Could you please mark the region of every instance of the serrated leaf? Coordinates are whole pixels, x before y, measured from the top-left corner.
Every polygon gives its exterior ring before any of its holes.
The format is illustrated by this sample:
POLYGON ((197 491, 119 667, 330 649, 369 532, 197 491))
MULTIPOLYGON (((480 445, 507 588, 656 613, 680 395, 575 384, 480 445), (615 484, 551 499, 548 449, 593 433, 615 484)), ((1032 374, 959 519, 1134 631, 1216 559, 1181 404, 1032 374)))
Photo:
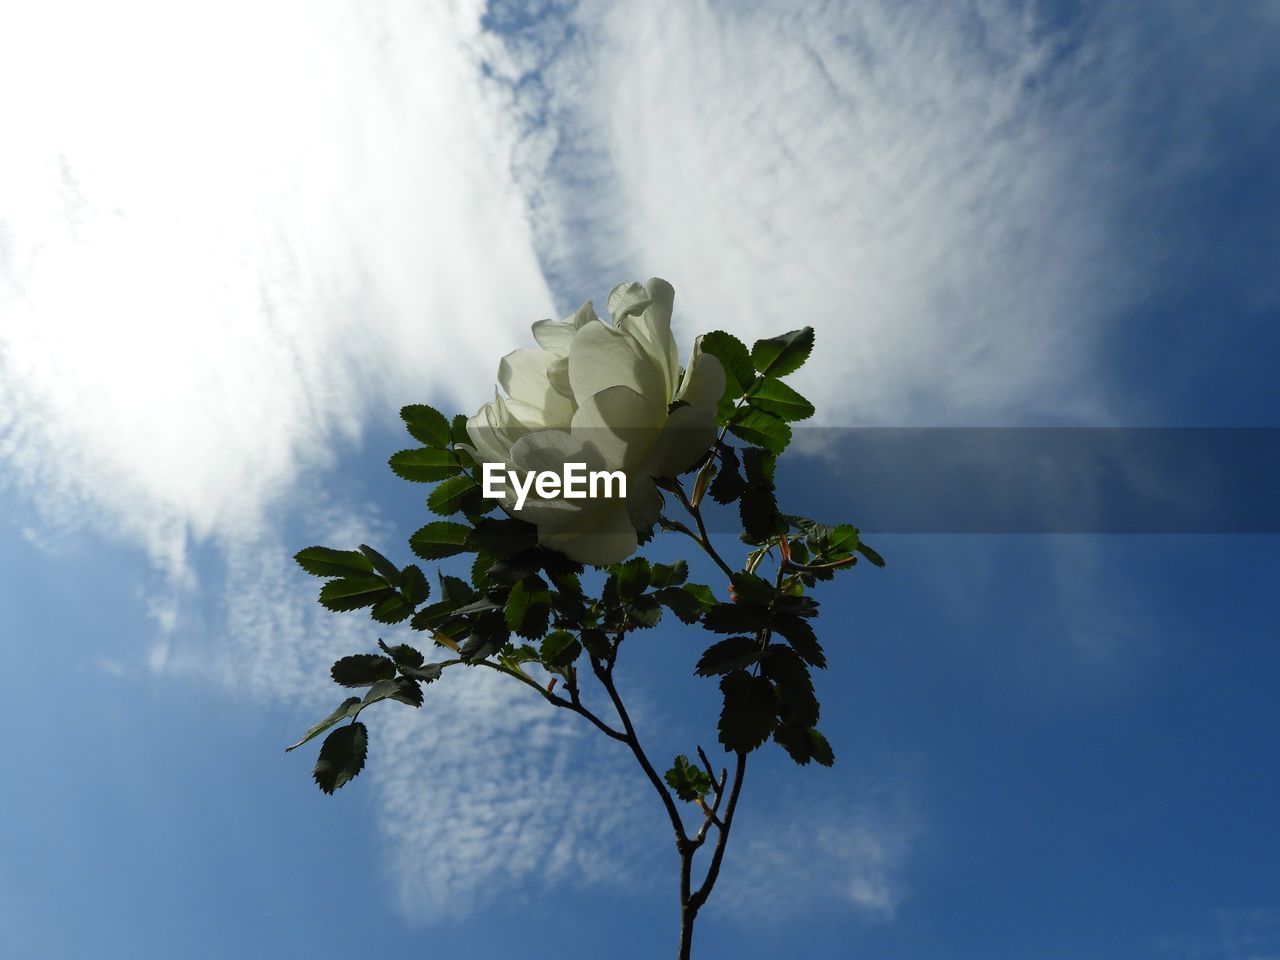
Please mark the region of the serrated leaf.
POLYGON ((688 578, 688 563, 684 560, 679 560, 671 565, 659 563, 653 565, 651 570, 650 585, 656 589, 665 587, 682 585, 688 578))
POLYGON ((695 667, 695 673, 700 676, 708 677, 726 673, 750 666, 759 660, 762 652, 760 642, 753 637, 737 636, 720 641, 707 648, 695 667))
POLYGON ((602 630, 592 628, 582 631, 581 640, 584 647, 592 658, 602 660, 607 658, 611 650, 611 646, 607 636, 602 630))
POLYGON ((550 593, 544 581, 536 577, 529 577, 514 583, 504 609, 505 622, 510 630, 527 639, 537 639, 546 633, 550 609, 550 593))
POLYGON ((748 603, 718 603, 705 612, 703 619, 703 626, 712 632, 725 634, 758 632, 766 625, 768 618, 767 612, 764 608, 748 603))
POLYGON ((731 580, 735 597, 738 601, 763 606, 769 605, 774 597, 774 589, 772 584, 757 575, 744 571, 740 571, 733 574, 731 580))
POLYGON ((400 666, 400 671, 404 676, 423 683, 431 683, 438 679, 442 674, 444 667, 441 663, 430 663, 419 666, 404 664, 400 666))
POLYGON ((686 584, 680 587, 668 587, 655 591, 653 595, 658 601, 672 611, 683 623, 690 624, 697 622, 705 612, 715 604, 715 597, 709 587, 697 584, 686 584))
POLYGON ((477 523, 467 542, 468 549, 485 552, 495 558, 511 556, 537 546, 537 529, 535 525, 513 518, 484 518, 477 523))
POLYGON ((399 568, 387 558, 370 546, 362 544, 359 548, 360 552, 367 557, 379 575, 385 579, 391 586, 399 586, 401 576, 399 568))
POLYGON ((390 698, 419 709, 424 701, 424 695, 419 685, 412 678, 402 677, 396 681, 399 690, 390 698))
POLYGON ((452 438, 449 421, 437 410, 427 404, 414 404, 403 407, 400 412, 401 417, 411 435, 426 446, 443 448, 448 446, 452 438))
POLYGON ((347 699, 325 718, 309 728, 300 740, 290 746, 285 748, 285 752, 289 752, 305 744, 337 723, 351 716, 352 709, 360 704, 360 697, 352 697, 347 699))
POLYGON ((765 375, 775 377, 782 377, 794 372, 802 366, 811 354, 814 343, 814 329, 808 326, 771 338, 759 340, 753 345, 751 353, 752 362, 756 370, 765 375))
POLYGON ((321 604, 331 611, 339 612, 350 611, 373 606, 395 592, 379 577, 354 577, 328 581, 320 591, 319 600, 321 604))
POLYGON ((355 654, 340 659, 331 666, 331 677, 338 684, 349 687, 369 686, 381 680, 394 678, 396 671, 396 665, 390 658, 375 654, 355 654))
POLYGON ((371 611, 371 616, 375 621, 386 624, 393 624, 401 622, 410 617, 414 611, 413 606, 397 593, 393 593, 376 603, 371 611))
POLYGON ((415 648, 406 644, 390 646, 379 638, 378 644, 387 656, 391 657, 397 666, 420 667, 424 661, 423 654, 415 648))
POLYGON ((713 500, 723 505, 733 503, 747 488, 747 484, 741 474, 739 459, 734 448, 726 446, 721 448, 721 467, 712 482, 708 491, 713 500))
POLYGON ((711 780, 705 771, 690 762, 686 755, 679 755, 674 758, 673 766, 664 775, 664 779, 682 802, 693 802, 703 798, 711 788, 711 780))
POLYGON ((775 494, 771 488, 750 488, 743 492, 738 502, 739 513, 746 539, 750 543, 761 543, 785 531, 786 524, 779 514, 775 494))
POLYGON ((715 356, 720 362, 725 372, 726 380, 724 399, 731 401, 741 396, 751 385, 755 378, 755 372, 750 353, 745 345, 736 337, 724 331, 714 331, 701 337, 700 342, 702 352, 715 356))
POLYGON ((661 619, 662 613, 661 605, 657 597, 651 594, 639 597, 624 606, 627 622, 634 628, 646 629, 656 626, 661 619))
POLYGON ((750 406, 789 422, 804 420, 812 416, 815 411, 813 404, 788 385, 773 377, 766 377, 757 382, 747 396, 747 402, 750 406))
POLYGON ((464 414, 456 414, 452 420, 450 426, 451 440, 453 444, 470 444, 471 442, 467 429, 467 425, 468 417, 464 414))
POLYGON ((776 612, 772 619, 773 631, 784 638, 805 662, 817 668, 825 668, 826 664, 825 656, 809 621, 790 613, 776 612))
POLYGON ((633 600, 646 590, 650 584, 651 572, 648 560, 637 555, 613 568, 616 579, 616 587, 619 599, 623 601, 633 600))
POLYGON ((741 669, 725 675, 719 684, 724 697, 722 710, 718 726, 720 742, 731 752, 749 752, 761 745, 769 736, 776 724, 772 684, 763 677, 753 677, 741 669))
POLYGON ((402 594, 409 603, 415 606, 426 601, 430 595, 430 584, 419 566, 411 564, 403 568, 401 572, 401 582, 400 589, 402 594))
POLYGON ((392 471, 401 478, 413 482, 437 482, 458 475, 462 470, 457 457, 452 451, 445 449, 423 448, 413 448, 396 452, 389 458, 388 463, 392 471))
POLYGON ((377 680, 369 689, 361 700, 361 709, 379 701, 395 697, 399 691, 399 685, 397 677, 377 680))
POLYGON ((427 505, 432 512, 442 516, 449 516, 461 511, 470 495, 479 490, 479 486, 472 477, 462 474, 445 480, 438 484, 428 498, 427 505))
POLYGON ((472 528, 465 524, 447 521, 433 521, 418 529, 409 539, 409 545, 415 554, 425 560, 437 560, 461 553, 469 549, 466 544, 472 528))
POLYGON ((471 633, 460 647, 459 656, 464 662, 473 663, 486 658, 500 651, 508 641, 510 634, 503 617, 499 611, 493 611, 486 615, 478 615, 472 618, 470 625, 471 633))
POLYGON ((795 651, 787 646, 771 644, 761 662, 763 674, 775 683, 779 698, 779 716, 785 722, 799 723, 807 727, 815 725, 819 720, 820 705, 816 697, 812 680, 806 665, 795 651))
POLYGON ((824 766, 832 766, 835 757, 825 737, 815 729, 799 723, 780 724, 774 734, 774 740, 787 751, 798 764, 805 765, 813 760, 824 766))
POLYGON ((851 553, 857 550, 860 541, 858 529, 849 524, 840 524, 829 531, 825 539, 827 550, 833 553, 851 553))
POLYGON ((364 767, 367 754, 368 738, 366 725, 357 721, 333 731, 323 743, 312 777, 324 793, 330 794, 356 777, 364 767))
POLYGON ((582 647, 577 638, 567 630, 555 630, 548 634, 542 641, 539 652, 539 658, 548 668, 562 668, 569 665, 580 655, 582 647))
POLYGON ((373 566, 366 557, 358 551, 350 550, 338 550, 321 546, 313 546, 304 549, 295 554, 294 559, 307 573, 322 577, 362 577, 373 573, 373 566))
POLYGON ((810 729, 808 732, 811 743, 811 753, 814 760, 822 766, 831 767, 834 763, 834 753, 825 736, 815 729, 810 729))
POLYGON ((882 556, 876 551, 864 543, 859 542, 856 548, 858 552, 874 565, 878 567, 885 567, 886 563, 882 556))
POLYGON ((751 445, 762 448, 776 455, 781 453, 791 441, 791 430, 787 423, 773 414, 760 409, 747 409, 745 413, 736 416, 729 426, 730 432, 751 445))

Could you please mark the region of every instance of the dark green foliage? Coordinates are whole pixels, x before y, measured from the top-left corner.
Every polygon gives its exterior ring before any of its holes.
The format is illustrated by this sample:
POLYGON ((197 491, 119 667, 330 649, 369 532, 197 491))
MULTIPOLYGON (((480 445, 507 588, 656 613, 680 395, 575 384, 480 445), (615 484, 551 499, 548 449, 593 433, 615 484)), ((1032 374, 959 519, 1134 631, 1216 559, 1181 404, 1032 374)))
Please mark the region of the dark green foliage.
POLYGON ((749 409, 744 413, 736 416, 730 426, 730 432, 751 445, 762 448, 776 455, 782 452, 791 442, 791 429, 786 422, 773 414, 760 409, 749 409))
POLYGON ((687 581, 688 573, 688 565, 686 561, 680 560, 672 565, 657 563, 652 566, 650 578, 650 585, 656 589, 672 586, 679 586, 687 581))
POLYGON ((655 591, 654 596, 658 601, 669 609, 683 622, 687 624, 695 623, 716 603, 714 595, 708 586, 697 584, 686 584, 679 587, 668 587, 655 591))
POLYGON ((834 755, 826 738, 818 730, 799 724, 784 723, 779 725, 774 732, 774 739, 799 765, 806 765, 812 760, 824 766, 832 766, 834 762, 834 755))
POLYGON ((736 448, 723 445, 720 449, 721 465, 707 492, 718 503, 727 505, 737 500, 748 487, 741 473, 741 467, 736 448))
POLYGON ((475 505, 475 501, 480 500, 479 493, 481 487, 468 475, 463 474, 448 479, 438 484, 428 498, 427 503, 431 511, 442 516, 449 516, 463 511, 466 507, 475 505))
POLYGON ((798 655, 806 662, 815 667, 824 668, 826 663, 824 654, 812 627, 808 621, 793 613, 775 612, 772 618, 773 631, 785 638, 798 655))
POLYGON ((378 644, 385 654, 390 657, 398 667, 421 667, 424 662, 424 658, 421 652, 411 646, 404 644, 389 646, 379 638, 378 644))
POLYGON ((754 637, 736 636, 715 643, 706 650, 695 667, 695 673, 701 676, 707 677, 726 673, 751 666, 760 660, 762 653, 760 641, 754 637))
POLYGON ((361 702, 360 697, 351 697, 342 702, 331 714, 308 729, 300 740, 286 748, 286 752, 296 749, 343 720, 355 715, 361 702))
POLYGON ((734 595, 737 602, 749 604, 759 607, 766 607, 773 601, 774 591, 773 585, 757 575, 744 571, 739 571, 732 576, 732 583, 734 595))
POLYGON ((771 644, 761 662, 763 675, 774 682, 778 697, 776 708, 779 718, 785 722, 798 722, 808 726, 816 724, 819 718, 820 706, 816 697, 812 680, 805 662, 789 647, 771 644))
POLYGON ((703 769, 691 763, 684 754, 675 756, 673 765, 664 775, 664 779, 681 801, 692 802, 703 799, 712 787, 711 779, 703 769))
POLYGON ((409 539, 410 547, 416 555, 425 560, 440 559, 463 552, 468 549, 467 543, 473 529, 465 524, 447 521, 433 521, 420 528, 409 539))
POLYGON ((333 731, 323 743, 312 775, 323 793, 331 794, 357 776, 364 767, 367 754, 368 737, 365 725, 357 721, 333 731))
POLYGON ((543 636, 547 630, 551 601, 551 596, 545 581, 536 576, 530 576, 515 582, 511 589, 505 607, 505 623, 512 632, 528 639, 537 639, 543 636))
POLYGON ((745 345, 734 336, 723 331, 715 331, 701 337, 701 348, 703 352, 717 357, 725 371, 726 384, 720 405, 720 421, 722 424, 732 410, 734 402, 750 388, 755 379, 755 373, 750 354, 745 345))
POLYGON ((449 446, 453 437, 450 423, 440 412, 425 404, 415 404, 402 407, 400 414, 410 434, 421 443, 429 447, 443 448, 449 446))
POLYGON ((747 403, 752 407, 785 421, 795 421, 807 419, 814 414, 815 409, 809 401, 788 385, 773 377, 762 377, 747 395, 747 403))
POLYGON ((724 699, 718 727, 720 741, 728 752, 749 752, 761 745, 771 734, 776 723, 774 691, 771 682, 762 677, 752 676, 744 670, 737 670, 727 674, 721 679, 720 686, 724 699))
POLYGON ((810 326, 774 337, 757 341, 752 347, 751 359, 756 370, 763 375, 774 377, 782 377, 794 372, 802 366, 811 354, 814 343, 814 329, 810 326))
POLYGON ((368 558, 358 551, 346 550, 337 550, 320 546, 312 546, 299 551, 293 559, 309 574, 324 577, 362 577, 373 573, 373 567, 368 558))
POLYGON ((355 654, 341 658, 332 665, 331 670, 332 679, 341 686, 354 687, 369 686, 380 680, 393 678, 396 673, 396 663, 388 657, 372 654, 355 654))
POLYGON ((703 626, 712 632, 725 634, 757 632, 765 627, 768 621, 768 614, 766 609, 760 606, 748 603, 719 603, 707 610, 703 618, 703 626))
POLYGON ((402 568, 401 577, 400 592, 407 602, 415 607, 419 604, 424 602, 430 597, 430 585, 420 567, 412 564, 402 568))
POLYGON ((354 577, 328 581, 322 588, 319 597, 320 603, 328 609, 337 612, 350 611, 372 606, 394 594, 394 590, 383 580, 377 577, 354 577))
POLYGON ((485 518, 477 522, 467 541, 468 549, 481 551, 494 557, 505 557, 535 547, 537 543, 537 529, 534 525, 518 519, 503 517, 501 518, 485 518))
POLYGON ((452 450, 429 448, 415 448, 399 451, 390 457, 388 463, 393 472, 403 479, 413 482, 437 482, 457 475, 463 471, 457 456, 452 450))
POLYGON ((547 634, 542 641, 539 656, 540 661, 550 669, 556 669, 565 667, 576 661, 582 650, 581 643, 568 630, 556 630, 547 634))
POLYGON ((413 612, 413 605, 409 603, 399 594, 392 593, 375 604, 371 612, 371 616, 375 621, 386 624, 393 624, 401 622, 409 618, 413 612))

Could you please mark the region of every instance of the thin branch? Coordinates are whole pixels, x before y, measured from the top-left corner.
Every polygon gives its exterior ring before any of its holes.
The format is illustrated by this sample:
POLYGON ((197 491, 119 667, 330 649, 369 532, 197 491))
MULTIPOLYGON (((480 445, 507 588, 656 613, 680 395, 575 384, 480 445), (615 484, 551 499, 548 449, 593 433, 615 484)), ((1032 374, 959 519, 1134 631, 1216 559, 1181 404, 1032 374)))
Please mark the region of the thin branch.
POLYGON ((706 901, 717 879, 736 809, 737 802, 745 775, 747 753, 738 752, 734 776, 723 821, 706 875, 702 884, 686 901, 695 913, 706 901))
POLYGON ((576 689, 571 692, 573 700, 566 700, 543 687, 522 671, 514 670, 489 660, 480 660, 470 664, 487 667, 505 675, 514 677, 534 689, 547 701, 558 707, 567 709, 582 716, 608 736, 621 742, 627 742, 627 735, 611 727, 581 703, 576 694, 576 689))
POLYGON ((684 829, 684 824, 674 801, 642 748, 629 715, 615 686, 609 672, 592 659, 591 663, 594 672, 607 692, 622 723, 626 736, 625 740, 663 803, 676 836, 677 846, 683 856, 689 841, 684 829))

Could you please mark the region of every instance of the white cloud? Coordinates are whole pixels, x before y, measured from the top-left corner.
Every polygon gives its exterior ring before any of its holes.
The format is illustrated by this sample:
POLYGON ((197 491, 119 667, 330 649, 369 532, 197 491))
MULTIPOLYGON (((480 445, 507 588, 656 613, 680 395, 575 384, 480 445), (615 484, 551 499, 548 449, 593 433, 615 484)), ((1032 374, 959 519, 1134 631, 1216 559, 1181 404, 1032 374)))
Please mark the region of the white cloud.
POLYGON ((514 136, 500 88, 483 81, 478 58, 500 56, 479 28, 481 4, 235 2, 204 8, 138 1, 124 4, 48 3, 12 11, 0 40, 0 124, 7 144, 0 158, 0 454, 51 519, 74 523, 90 515, 139 542, 172 571, 183 571, 188 535, 259 532, 265 506, 286 492, 300 467, 331 464, 334 441, 356 439, 370 415, 385 422, 399 404, 428 396, 469 406, 481 403, 496 360, 494 344, 553 310, 529 237, 525 205, 507 169, 514 136))
MULTIPOLYGON (((772 795, 765 806, 756 805, 740 818, 726 862, 725 873, 709 903, 745 921, 785 920, 808 913, 837 914, 852 910, 867 920, 892 920, 907 894, 904 873, 911 846, 923 828, 902 785, 865 780, 837 787, 827 784, 802 794, 794 787, 772 795), (768 911, 759 910, 762 892, 767 896, 768 911)), ((822 771, 805 771, 793 777, 822 776, 822 771)))

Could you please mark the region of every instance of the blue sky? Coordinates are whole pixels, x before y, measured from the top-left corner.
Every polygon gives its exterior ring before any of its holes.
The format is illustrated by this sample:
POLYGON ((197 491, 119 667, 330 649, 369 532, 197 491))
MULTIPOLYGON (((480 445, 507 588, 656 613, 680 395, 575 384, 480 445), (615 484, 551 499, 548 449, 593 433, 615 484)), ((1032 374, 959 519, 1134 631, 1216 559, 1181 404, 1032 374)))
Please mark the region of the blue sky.
MULTIPOLYGON (((820 347, 797 381, 828 426, 1277 426, 1280 105, 1280 9, 1276 5, 816 4, 479 5, 228 3, 199 12, 139 1, 116 7, 54 3, 2 15, 0 69, 0 529, 10 757, 0 808, 0 956, 341 956, 384 949, 444 956, 668 956, 674 933, 674 868, 660 811, 623 755, 519 691, 467 674, 428 689, 427 706, 377 716, 369 769, 332 799, 314 790, 307 753, 281 750, 336 700, 327 664, 375 641, 369 621, 323 613, 289 556, 302 545, 372 543, 406 563, 405 537, 423 522, 422 490, 394 479, 383 463, 403 442, 395 411, 409 401, 469 412, 488 399, 500 354, 530 344, 527 324, 654 273, 674 283, 681 350, 701 331, 724 327, 747 340, 811 322, 820 347)), ((882 535, 888 569, 860 569, 821 599, 830 670, 818 681, 838 765, 828 772, 762 754, 752 769, 725 875, 696 933, 700 956, 980 960, 1280 958, 1280 747, 1275 536, 882 535)), ((633 652, 624 681, 656 755, 714 742, 713 690, 691 674, 700 641, 666 623, 633 652)), ((819 455, 783 499, 832 502, 843 481, 819 455)))

